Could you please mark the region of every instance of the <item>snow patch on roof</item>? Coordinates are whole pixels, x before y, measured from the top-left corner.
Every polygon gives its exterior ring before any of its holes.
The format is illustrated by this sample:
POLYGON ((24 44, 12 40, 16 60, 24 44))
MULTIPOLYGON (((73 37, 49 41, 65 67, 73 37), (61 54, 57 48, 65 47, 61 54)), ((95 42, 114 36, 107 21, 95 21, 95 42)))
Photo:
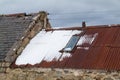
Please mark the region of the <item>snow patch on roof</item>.
MULTIPOLYGON (((39 32, 30 42, 26 47, 21 54, 17 59, 15 63, 17 65, 33 64, 32 65, 39 63, 43 60, 49 61, 48 62, 53 60, 54 59, 59 59, 59 57, 63 54, 58 51, 62 50, 64 48, 72 36, 73 35, 81 33, 81 31, 77 30, 65 30, 49 31, 47 32, 43 30, 39 32)), ((68 56, 70 56, 70 54, 64 54, 63 57, 68 56)))
POLYGON ((64 51, 71 51, 73 49, 71 48, 65 48, 64 51))
MULTIPOLYGON (((90 44, 91 45, 95 39, 98 34, 99 33, 96 33, 92 35, 87 35, 81 36, 77 44, 78 46, 79 44, 79 46, 84 44, 85 43, 90 44)), ((77 47, 80 49, 89 50, 89 47, 77 47)))
POLYGON ((67 52, 67 54, 65 51, 60 59, 61 62, 64 58, 68 58, 72 56, 71 54, 67 52))
POLYGON ((77 44, 77 45, 81 45, 85 43, 92 44, 92 43, 98 34, 99 33, 96 33, 92 35, 87 35, 81 36, 77 44))

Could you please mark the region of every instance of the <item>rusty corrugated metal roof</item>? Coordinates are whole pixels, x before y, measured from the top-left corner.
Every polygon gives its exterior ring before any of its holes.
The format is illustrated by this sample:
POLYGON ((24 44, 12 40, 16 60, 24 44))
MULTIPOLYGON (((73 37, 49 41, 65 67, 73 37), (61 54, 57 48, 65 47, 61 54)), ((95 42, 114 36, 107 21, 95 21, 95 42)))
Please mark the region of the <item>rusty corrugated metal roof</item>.
MULTIPOLYGON (((110 26, 101 26, 97 27, 93 26, 82 29, 76 28, 78 30, 83 30, 83 32, 79 34, 81 40, 83 38, 85 39, 83 43, 79 45, 79 44, 75 46, 75 47, 71 53, 70 52, 71 56, 68 57, 66 56, 63 55, 67 53, 63 53, 59 58, 59 59, 54 58, 53 61, 49 61, 49 62, 44 60, 39 64, 34 65, 34 66, 48 68, 48 67, 63 68, 68 68, 85 69, 95 69, 112 70, 120 70, 120 25, 114 25, 110 26), (97 34, 96 37, 95 34, 96 34, 97 34), (93 39, 94 37, 94 40, 93 39)), ((69 28, 65 30, 71 30, 69 28)), ((74 28, 70 28, 73 29, 74 30, 76 29, 74 28)), ((63 30, 65 29, 61 29, 59 30, 63 30)), ((57 30, 56 28, 55 30, 57 30)), ((53 46, 55 46, 54 44, 53 46)), ((33 66, 32 64, 31 66, 33 66)))

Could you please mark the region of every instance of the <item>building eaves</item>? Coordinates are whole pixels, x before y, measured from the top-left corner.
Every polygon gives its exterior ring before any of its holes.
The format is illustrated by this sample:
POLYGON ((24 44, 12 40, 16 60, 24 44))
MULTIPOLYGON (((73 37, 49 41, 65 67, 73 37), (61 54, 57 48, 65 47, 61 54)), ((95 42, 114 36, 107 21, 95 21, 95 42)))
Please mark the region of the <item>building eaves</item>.
MULTIPOLYGON (((72 55, 68 57, 65 57, 61 60, 52 59, 54 60, 49 62, 44 60, 40 63, 35 65, 28 64, 25 66, 32 67, 36 67, 53 68, 66 68, 83 69, 95 69, 112 70, 120 70, 120 52, 120 25, 118 24, 116 25, 110 25, 90 26, 83 29, 79 27, 74 28, 70 28, 52 29, 48 29, 47 31, 65 30, 81 30, 84 32, 79 34, 81 40, 82 39, 84 40, 82 44, 81 42, 80 45, 76 45, 74 49, 70 54, 72 55)), ((14 64, 14 67, 24 67, 25 65, 18 66, 14 64)), ((62 58, 61 56, 60 58, 62 58)))

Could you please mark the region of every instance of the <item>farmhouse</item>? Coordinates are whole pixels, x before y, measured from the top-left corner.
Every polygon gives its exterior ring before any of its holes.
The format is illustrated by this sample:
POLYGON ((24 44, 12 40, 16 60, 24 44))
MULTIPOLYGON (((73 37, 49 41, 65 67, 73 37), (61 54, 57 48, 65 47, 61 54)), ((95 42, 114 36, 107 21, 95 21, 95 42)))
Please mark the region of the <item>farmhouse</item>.
MULTIPOLYGON (((43 74, 51 73, 49 72, 54 72, 53 76, 51 76, 51 80, 53 80, 54 76, 58 73, 56 80, 59 76, 59 80, 63 80, 63 78, 67 77, 65 75, 73 76, 68 78, 73 78, 73 80, 78 80, 79 78, 81 75, 85 74, 92 79, 100 76, 96 75, 92 76, 94 73, 97 74, 101 74, 105 73, 99 78, 104 80, 104 77, 105 79, 107 75, 112 75, 113 79, 117 79, 120 73, 118 72, 120 69, 120 26, 119 24, 113 25, 106 25, 90 26, 86 26, 85 22, 83 22, 83 25, 78 27, 60 28, 55 28, 50 26, 49 20, 47 17, 48 13, 41 11, 42 12, 29 14, 23 13, 12 14, 4 15, 0 15, 0 71, 5 77, 3 78, 10 78, 4 73, 7 73, 12 76, 18 79, 14 79, 16 80, 21 80, 18 78, 20 78, 19 74, 20 74, 25 77, 26 77, 27 74, 31 78, 30 73, 34 75, 35 78, 31 80, 40 80, 42 79, 37 79, 35 76, 39 77, 41 73, 44 78, 48 78, 43 74), (112 73, 116 73, 116 77, 113 76, 112 73), (13 76, 16 75, 17 77, 13 76)), ((24 80, 28 80, 30 79, 26 79, 24 80)), ((80 78, 81 80, 83 77, 80 78)))

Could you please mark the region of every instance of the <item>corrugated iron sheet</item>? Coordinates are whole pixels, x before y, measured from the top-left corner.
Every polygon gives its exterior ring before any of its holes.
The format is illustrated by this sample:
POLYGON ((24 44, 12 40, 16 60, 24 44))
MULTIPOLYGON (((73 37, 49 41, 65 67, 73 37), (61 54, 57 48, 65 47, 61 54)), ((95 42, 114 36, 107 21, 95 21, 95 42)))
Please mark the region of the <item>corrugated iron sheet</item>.
MULTIPOLYGON (((36 65, 39 67, 47 67, 64 68, 68 68, 85 69, 95 69, 112 70, 120 70, 120 26, 114 27, 110 26, 112 27, 92 27, 91 29, 91 27, 84 29, 83 34, 82 32, 79 36, 81 37, 85 35, 94 35, 96 33, 98 34, 92 43, 92 44, 85 43, 85 44, 75 46, 74 50, 70 53, 72 55, 68 57, 63 57, 64 54, 67 54, 65 53, 64 53, 58 58, 60 59, 55 59, 55 58, 51 61, 50 62, 44 61, 44 58, 43 61, 39 64, 36 65), (89 49, 83 49, 87 47, 89 49)), ((88 40, 87 40, 88 42, 90 41, 88 40)))

